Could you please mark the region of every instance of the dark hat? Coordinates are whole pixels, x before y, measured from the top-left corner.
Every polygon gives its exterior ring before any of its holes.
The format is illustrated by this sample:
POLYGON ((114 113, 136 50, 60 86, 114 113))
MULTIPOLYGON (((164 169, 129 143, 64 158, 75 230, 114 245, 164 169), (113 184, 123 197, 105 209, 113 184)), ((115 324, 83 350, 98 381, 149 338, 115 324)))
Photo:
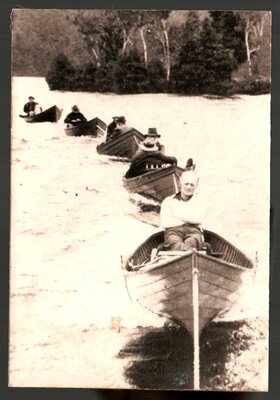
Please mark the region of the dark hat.
POLYGON ((126 123, 126 120, 124 116, 118 116, 120 117, 116 117, 118 118, 118 122, 120 122, 124 124, 126 123))
POLYGON ((118 119, 120 117, 116 116, 113 116, 112 119, 118 119))
POLYGON ((162 136, 157 133, 157 129, 155 128, 149 128, 148 130, 148 134, 144 135, 145 139, 147 137, 158 137, 158 138, 162 136))
POLYGON ((77 112, 79 112, 79 109, 77 105, 75 105, 72 107, 72 111, 77 112))
POLYGON ((36 99, 32 96, 29 96, 28 99, 30 100, 34 100, 36 99))

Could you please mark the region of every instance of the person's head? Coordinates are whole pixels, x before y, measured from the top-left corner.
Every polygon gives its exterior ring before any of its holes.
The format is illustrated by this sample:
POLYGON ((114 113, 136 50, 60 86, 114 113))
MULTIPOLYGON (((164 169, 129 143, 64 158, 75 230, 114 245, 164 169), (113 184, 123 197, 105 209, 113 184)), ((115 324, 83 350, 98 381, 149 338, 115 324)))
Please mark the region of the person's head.
POLYGON ((145 139, 145 143, 154 144, 156 143, 161 136, 157 133, 157 129, 155 128, 149 128, 148 130, 148 134, 144 135, 145 139))
POLYGON ((29 96, 28 99, 29 102, 32 102, 36 99, 32 96, 29 96))
POLYGON ((72 107, 72 111, 76 113, 80 111, 77 105, 75 105, 72 107))
POLYGON ((115 123, 119 122, 118 121, 118 116, 113 116, 112 118, 115 123))
POLYGON ((120 125, 124 125, 126 122, 126 120, 124 116, 121 116, 117 117, 117 124, 120 125))
POLYGON ((180 182, 181 196, 183 200, 188 200, 194 193, 198 185, 199 179, 197 175, 194 171, 190 170, 188 170, 183 172, 180 178, 180 182))

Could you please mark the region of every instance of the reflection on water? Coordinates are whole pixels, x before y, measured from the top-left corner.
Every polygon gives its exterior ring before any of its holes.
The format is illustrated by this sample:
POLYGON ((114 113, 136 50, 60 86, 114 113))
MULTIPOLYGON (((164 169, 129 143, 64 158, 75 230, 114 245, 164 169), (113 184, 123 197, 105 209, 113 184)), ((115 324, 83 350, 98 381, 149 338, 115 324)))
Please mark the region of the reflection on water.
POLYGON ((166 326, 159 328, 151 328, 149 331, 140 329, 136 337, 131 340, 119 353, 119 357, 126 357, 132 360, 124 373, 129 382, 135 385, 139 388, 147 389, 183 389, 192 388, 192 365, 193 361, 192 348, 192 339, 185 329, 175 326, 170 327, 166 326))
MULTIPOLYGON (((125 378, 139 389, 193 389, 193 339, 184 328, 171 323, 159 328, 138 328, 130 340, 119 352, 118 357, 127 359, 128 365, 125 371, 125 378)), ((256 328, 256 321, 242 321, 212 323, 203 331, 200 337, 200 389, 205 390, 250 390, 250 382, 245 380, 248 373, 248 366, 236 370, 236 365, 230 365, 231 358, 246 357, 246 351, 250 351, 252 344, 256 344, 262 353, 266 351, 265 344, 262 340, 262 335, 256 328)), ((252 373, 256 365, 251 365, 252 373)))

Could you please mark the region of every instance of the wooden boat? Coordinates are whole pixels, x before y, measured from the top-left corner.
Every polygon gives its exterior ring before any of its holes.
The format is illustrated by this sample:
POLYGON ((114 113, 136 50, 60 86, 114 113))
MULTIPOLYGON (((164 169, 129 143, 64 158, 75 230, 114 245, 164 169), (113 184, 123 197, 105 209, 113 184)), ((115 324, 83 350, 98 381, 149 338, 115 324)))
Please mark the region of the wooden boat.
POLYGON ((62 109, 60 109, 55 105, 50 108, 40 113, 33 116, 20 115, 20 117, 24 118, 26 122, 32 123, 39 122, 57 122, 60 118, 62 113, 62 109))
POLYGON ((223 310, 229 309, 234 301, 242 282, 242 276, 245 272, 254 268, 252 261, 233 245, 215 233, 205 230, 204 237, 206 244, 206 251, 198 251, 194 250, 189 252, 177 251, 158 251, 164 244, 164 232, 159 232, 153 235, 137 248, 124 265, 124 273, 128 292, 131 299, 136 301, 143 307, 157 314, 173 319, 183 326, 193 337, 193 346, 194 352, 193 361, 194 367, 193 374, 194 390, 200 390, 200 382, 199 338, 203 328, 223 310))
POLYGON ((66 135, 71 136, 82 136, 87 135, 96 137, 97 136, 106 133, 107 126, 102 120, 97 117, 89 121, 87 121, 75 126, 70 126, 65 128, 65 131, 66 135))
POLYGON ((139 143, 144 140, 144 135, 135 129, 133 127, 130 131, 123 133, 107 142, 100 143, 97 147, 97 153, 105 155, 123 157, 129 159, 131 159, 136 152, 138 148, 139 143))
POLYGON ((167 167, 160 167, 162 168, 148 170, 149 172, 142 174, 142 175, 130 178, 123 178, 123 184, 126 189, 131 192, 142 194, 153 198, 157 200, 162 201, 166 197, 176 193, 178 190, 179 180, 182 173, 185 170, 176 166, 169 166, 167 167))
POLYGON ((131 299, 136 300, 142 306, 157 314, 176 320, 186 328, 192 336, 194 332, 193 321, 193 274, 197 270, 199 285, 198 299, 199 309, 199 333, 201 333, 204 327, 223 310, 231 307, 234 296, 242 282, 241 276, 246 270, 254 268, 252 261, 227 241, 215 233, 205 230, 204 235, 205 241, 211 249, 208 253, 195 251, 191 252, 176 252, 160 251, 155 259, 151 261, 151 251, 163 245, 164 239, 163 231, 150 236, 143 244, 142 243, 128 259, 124 267, 125 277, 128 291, 131 299))

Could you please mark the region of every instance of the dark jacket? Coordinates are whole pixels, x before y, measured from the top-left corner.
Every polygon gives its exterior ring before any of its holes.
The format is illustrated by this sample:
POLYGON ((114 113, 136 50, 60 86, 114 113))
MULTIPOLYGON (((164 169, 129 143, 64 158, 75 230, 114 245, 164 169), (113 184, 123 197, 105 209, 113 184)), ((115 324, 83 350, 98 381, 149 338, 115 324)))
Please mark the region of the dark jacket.
POLYGON ((109 136, 110 137, 114 132, 117 126, 117 123, 114 121, 113 121, 108 125, 107 130, 107 136, 109 136))
POLYGON ((147 152, 133 158, 130 166, 128 170, 125 175, 125 178, 130 178, 138 176, 146 173, 151 171, 151 169, 148 169, 147 166, 152 165, 156 165, 160 167, 160 166, 164 164, 177 165, 177 160, 176 158, 171 156, 167 156, 159 152, 147 152))
POLYGON ((28 114, 30 113, 28 112, 34 112, 35 110, 36 105, 37 105, 39 104, 33 101, 31 102, 29 102, 24 105, 23 111, 28 114))
POLYGON ((69 123, 73 125, 77 125, 81 123, 82 122, 86 122, 87 120, 83 114, 79 112, 70 112, 66 117, 64 121, 64 123, 69 123), (78 118, 81 121, 77 121, 78 118))

